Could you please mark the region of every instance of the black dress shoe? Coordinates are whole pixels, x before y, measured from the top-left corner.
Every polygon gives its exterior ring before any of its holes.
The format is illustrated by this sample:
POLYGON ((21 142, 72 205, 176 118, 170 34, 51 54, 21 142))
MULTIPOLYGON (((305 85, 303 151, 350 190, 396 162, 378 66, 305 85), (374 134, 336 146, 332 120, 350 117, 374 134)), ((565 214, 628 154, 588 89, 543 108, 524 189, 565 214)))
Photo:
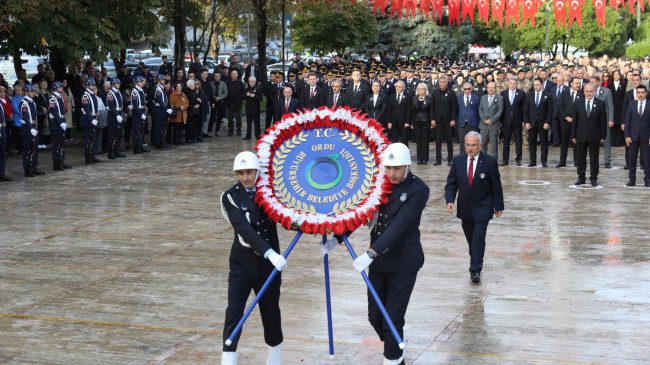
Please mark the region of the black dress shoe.
POLYGON ((230 130, 227 134, 227 136, 233 136, 233 132, 231 131, 230 130))
POLYGON ((28 170, 29 169, 26 169, 24 175, 26 177, 34 177, 34 176, 33 172, 28 170))
POLYGON ((37 168, 34 168, 33 170, 33 174, 36 175, 45 175, 45 172, 42 171, 37 168))
POLYGON ((13 181, 14 179, 7 176, 3 174, 0 174, 0 181, 13 181))
POLYGON ((435 161, 432 165, 434 166, 441 165, 441 161, 435 161))
POLYGON ((146 153, 151 152, 150 150, 144 147, 142 147, 141 150, 141 152, 145 152, 146 153))
POLYGON ((480 273, 476 272, 472 272, 470 273, 471 281, 474 283, 479 283, 480 281, 480 273))
POLYGON ((72 168, 72 165, 68 164, 64 162, 62 162, 61 165, 64 169, 68 169, 72 168))
POLYGON ((646 187, 650 187, 650 182, 648 182, 643 185, 646 187))
POLYGON ((504 161, 503 160, 500 164, 500 166, 507 166, 508 164, 508 162, 504 161))
POLYGON ((627 182, 626 185, 627 186, 629 187, 636 186, 636 185, 635 181, 630 180, 630 181, 627 182))
MULTIPOLYGON (((91 164, 91 162, 90 157, 85 157, 85 164, 91 164)), ((136 152, 134 151, 134 153, 138 153, 136 152)))
POLYGON ((110 151, 107 157, 109 159, 116 159, 116 156, 111 152, 110 151))
POLYGON ((212 138, 212 136, 206 133, 201 135, 203 138, 212 138))
POLYGON ((101 163, 105 161, 96 158, 92 158, 91 161, 91 162, 96 163, 101 163))
POLYGON ((593 180, 592 182, 591 180, 591 185, 594 186, 594 187, 599 185, 597 181, 593 180))
POLYGON ((536 167, 536 163, 532 163, 532 162, 528 164, 528 167, 536 167))
POLYGON ((53 170, 56 171, 62 171, 63 169, 59 162, 54 162, 53 165, 53 170))
POLYGON ((611 163, 606 163, 605 166, 606 169, 610 169, 612 168, 611 163))
POLYGON ((116 157, 121 158, 125 158, 126 156, 127 155, 120 153, 122 152, 116 152, 115 155, 116 157))
POLYGON ((580 185, 585 184, 585 180, 583 179, 579 179, 573 184, 576 185, 580 185))
POLYGON ((522 165, 521 161, 516 161, 516 166, 522 166, 522 165))
POLYGON ((198 141, 196 142, 203 142, 203 138, 202 140, 201 136, 197 136, 196 140, 198 141))
POLYGON ((624 165, 623 169, 625 170, 629 170, 629 166, 627 165, 628 164, 624 165))
POLYGON ((249 140, 252 138, 249 136, 245 136, 245 137, 241 139, 243 140, 249 140))
POLYGON ((564 163, 560 163, 556 165, 556 168, 566 167, 566 164, 564 163))
POLYGON ((542 167, 547 168, 548 166, 548 164, 546 163, 542 163, 542 167))
POLYGON ((241 131, 237 131, 237 136, 241 136, 241 131))
POLYGON ((452 166, 452 162, 447 162, 447 166, 452 166))

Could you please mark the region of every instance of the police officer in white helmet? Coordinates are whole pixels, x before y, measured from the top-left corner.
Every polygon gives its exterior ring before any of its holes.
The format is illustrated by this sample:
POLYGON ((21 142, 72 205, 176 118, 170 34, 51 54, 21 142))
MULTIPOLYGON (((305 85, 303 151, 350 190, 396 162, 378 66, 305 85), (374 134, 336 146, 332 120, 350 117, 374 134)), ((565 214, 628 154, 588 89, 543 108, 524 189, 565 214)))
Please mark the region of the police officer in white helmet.
MULTIPOLYGON (((409 148, 401 143, 393 143, 386 148, 383 154, 382 162, 388 179, 393 186, 387 202, 380 207, 379 211, 371 225, 371 243, 367 252, 359 256, 354 262, 354 269, 360 272, 369 267, 369 278, 377 292, 400 336, 404 338, 403 329, 405 322, 404 318, 411 293, 415 284, 417 273, 424 263, 424 256, 421 244, 419 227, 421 216, 429 197, 429 187, 410 171, 411 160, 409 148)), ((384 365, 393 365, 404 364, 404 351, 400 349, 372 296, 368 292, 368 301, 369 321, 384 344, 384 365)))
MULTIPOLYGON (((234 239, 229 260, 230 268, 228 283, 228 306, 226 310, 223 337, 224 342, 221 365, 237 365, 237 346, 241 331, 234 339, 231 345, 227 346, 225 342, 243 316, 247 300, 252 289, 257 293, 275 267, 280 272, 286 265, 286 259, 279 253, 279 243, 276 225, 255 202, 256 185, 260 168, 258 159, 254 153, 247 151, 238 154, 235 159, 233 169, 240 181, 221 195, 221 211, 234 229, 234 239)), ((258 303, 264 328, 264 337, 269 349, 267 365, 281 365, 281 344, 283 340, 279 303, 281 280, 281 276, 279 272, 258 303)))

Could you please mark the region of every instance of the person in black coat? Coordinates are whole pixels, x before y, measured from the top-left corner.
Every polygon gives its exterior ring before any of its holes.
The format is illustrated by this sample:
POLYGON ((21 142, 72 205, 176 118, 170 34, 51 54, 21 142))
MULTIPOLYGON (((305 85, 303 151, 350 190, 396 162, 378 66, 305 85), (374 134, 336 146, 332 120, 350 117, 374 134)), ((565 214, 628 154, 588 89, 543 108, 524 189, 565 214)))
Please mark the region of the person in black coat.
POLYGON ((405 87, 404 82, 400 80, 395 85, 396 92, 388 98, 387 109, 388 120, 387 125, 391 141, 396 142, 400 141, 408 146, 410 132, 411 114, 411 100, 410 95, 405 92, 405 87))
POLYGON ((538 78, 533 81, 533 89, 528 94, 524 103, 523 110, 523 119, 525 127, 528 131, 528 135, 530 162, 529 167, 536 167, 537 157, 537 139, 539 135, 541 149, 541 161, 543 167, 548 167, 547 163, 548 151, 548 133, 550 128, 552 109, 552 99, 543 90, 542 80, 538 78))
POLYGON ((245 85, 239 78, 239 72, 234 68, 230 73, 230 80, 226 82, 228 90, 227 107, 228 105, 228 136, 232 136, 235 128, 236 128, 238 136, 241 135, 242 121, 241 119, 242 103, 245 97, 245 85))
POLYGON ((443 140, 446 140, 447 148, 447 163, 450 167, 453 157, 453 132, 455 124, 455 120, 457 115, 457 99, 456 95, 449 86, 449 82, 447 76, 441 76, 438 81, 438 86, 434 91, 432 95, 433 120, 436 134, 436 157, 434 165, 440 165, 442 160, 442 146, 443 140))
POLYGON ((548 93, 551 98, 553 105, 551 119, 551 142, 554 147, 558 147, 561 142, 561 121, 559 117, 559 109, 560 101, 565 90, 566 90, 570 87, 568 85, 564 85, 564 76, 559 74, 553 74, 558 76, 554 79, 558 82, 552 86, 548 93))
MULTIPOLYGON (((565 167, 568 153, 573 117, 575 113, 575 104, 584 97, 581 90, 581 80, 573 77, 570 81, 570 88, 564 90, 559 103, 558 118, 560 121, 560 160, 556 167, 565 167)), ((573 149, 573 154, 574 166, 577 166, 576 155, 577 157, 577 149, 573 149)))
POLYGON ((623 131, 621 130, 621 126, 623 123, 623 119, 625 112, 623 109, 623 105, 627 84, 623 78, 619 70, 614 70, 611 75, 611 80, 607 86, 610 90, 612 94, 614 106, 614 126, 611 130, 611 141, 613 147, 619 147, 624 145, 623 131))
POLYGON ((386 112, 387 96, 381 92, 381 86, 379 81, 374 81, 371 86, 372 93, 368 96, 362 110, 367 116, 381 123, 384 128, 386 127, 385 114, 386 112))
POLYGON ((301 90, 300 101, 300 108, 306 111, 319 108, 325 104, 325 99, 326 93, 318 84, 318 78, 317 73, 311 72, 308 77, 308 85, 301 90))
POLYGON ((411 120, 412 118, 411 128, 415 131, 416 141, 416 153, 418 165, 424 165, 428 164, 429 158, 429 131, 435 127, 433 114, 433 109, 430 96, 428 94, 427 84, 420 82, 416 89, 416 95, 411 98, 411 120))
POLYGON ((648 109, 647 92, 645 85, 639 85, 636 89, 637 100, 629 104, 624 120, 624 133, 626 145, 629 149, 629 180, 626 186, 636 186, 636 170, 639 151, 641 152, 642 162, 641 167, 644 172, 644 185, 650 188, 650 109, 648 109))
POLYGON ((196 91, 198 81, 189 79, 187 82, 187 88, 185 92, 187 96, 189 104, 188 109, 188 120, 186 126, 186 143, 196 143, 199 132, 197 128, 201 121, 201 115, 202 111, 201 106, 200 93, 196 91))
POLYGON ((370 88, 368 85, 361 81, 361 75, 359 70, 353 70, 351 74, 352 80, 351 84, 347 85, 346 90, 346 94, 348 98, 350 108, 355 109, 362 110, 367 99, 369 94, 371 93, 370 88))
POLYGON ((349 106, 349 102, 347 97, 348 96, 341 92, 342 84, 340 81, 337 80, 332 82, 332 93, 327 95, 325 105, 329 108, 333 108, 349 106))
POLYGON ((480 134, 472 131, 465 136, 465 153, 455 157, 449 172, 445 189, 446 206, 448 213, 453 214, 454 202, 457 197, 457 216, 462 222, 462 227, 468 243, 471 260, 469 269, 471 281, 476 283, 480 282, 480 274, 483 267, 485 247, 485 240, 488 223, 494 215, 500 217, 504 209, 503 191, 496 159, 488 154, 481 153, 482 143, 480 134))
MULTIPOLYGON (((632 84, 633 88, 625 93, 625 97, 624 97, 622 105, 622 119, 624 118, 627 111, 628 105, 637 99, 636 94, 637 88, 641 83, 641 77, 637 74, 632 75, 632 84)), ((625 164, 624 168, 625 170, 629 169, 629 148, 626 144, 625 149, 625 164)), ((622 130, 624 131, 624 125, 621 125, 622 130)))
MULTIPOLYGON (((222 364, 237 364, 237 348, 241 333, 240 331, 229 346, 225 344, 243 315, 251 290, 258 292, 274 269, 281 271, 286 265, 286 260, 279 252, 279 241, 276 225, 254 201, 257 180, 259 173, 259 162, 254 153, 247 151, 238 154, 235 159, 233 169, 236 173, 239 182, 226 191, 221 196, 221 209, 224 216, 234 229, 234 238, 229 258, 228 295, 228 305, 226 309, 223 336, 222 364)), ((281 364, 281 346, 283 339, 279 301, 280 297, 281 273, 277 274, 260 300, 259 305, 264 331, 264 339, 269 348, 267 364, 281 364)))
POLYGON ((275 107, 275 120, 280 121, 284 115, 294 113, 298 111, 300 104, 299 100, 292 98, 293 90, 289 87, 285 87, 283 93, 285 98, 279 99, 275 107))
POLYGON ((246 140, 251 139, 251 132, 254 128, 254 135, 257 140, 260 136, 260 104, 263 98, 262 87, 257 85, 257 79, 254 77, 248 77, 248 86, 246 90, 246 111, 247 129, 245 137, 242 139, 246 140))
MULTIPOLYGON (((404 338, 403 330, 407 306, 417 277, 417 273, 424 263, 424 256, 421 243, 419 229, 421 218, 429 197, 430 189, 423 181, 412 173, 409 168, 411 164, 410 151, 406 145, 399 143, 393 143, 386 148, 382 162, 385 167, 387 178, 394 188, 387 198, 387 202, 381 205, 376 220, 372 222, 370 236, 370 246, 366 253, 359 255, 353 264, 354 270, 361 272, 369 267, 368 276, 401 338, 404 338)), ((385 322, 378 307, 368 293, 368 320, 384 344, 385 363, 398 364, 403 362, 404 354, 385 322)))
POLYGON ((597 180, 599 169, 599 154, 600 144, 604 142, 606 135, 607 122, 606 107, 604 102, 594 97, 595 88, 593 84, 589 83, 583 87, 584 97, 585 98, 576 102, 571 132, 572 140, 576 144, 577 152, 577 167, 578 179, 574 185, 580 185, 585 183, 586 161, 587 150, 589 151, 590 161, 590 181, 592 186, 598 186, 597 180))
POLYGON ((522 152, 522 132, 523 110, 523 106, 525 99, 525 92, 517 87, 518 81, 516 77, 511 77, 508 81, 508 89, 501 92, 504 102, 504 109, 502 115, 503 145, 503 159, 501 166, 508 165, 509 159, 511 135, 514 136, 516 155, 515 161, 517 166, 521 166, 522 152))

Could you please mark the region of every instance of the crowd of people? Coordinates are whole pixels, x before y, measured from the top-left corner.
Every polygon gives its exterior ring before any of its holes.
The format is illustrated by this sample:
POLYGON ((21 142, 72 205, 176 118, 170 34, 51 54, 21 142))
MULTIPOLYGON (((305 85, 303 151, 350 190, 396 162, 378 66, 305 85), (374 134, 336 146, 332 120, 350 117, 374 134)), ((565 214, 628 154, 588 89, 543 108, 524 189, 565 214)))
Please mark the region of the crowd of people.
POLYGON ((477 56, 450 61, 447 57, 401 56, 380 57, 373 55, 367 60, 354 59, 347 61, 337 55, 327 63, 321 59, 307 65, 297 52, 285 78, 282 72, 272 72, 269 81, 263 82, 260 68, 253 60, 243 68, 236 55, 211 70, 196 55, 188 70, 172 67, 165 56, 156 77, 143 62, 133 71, 122 65, 117 77, 109 77, 106 68, 97 69, 91 61, 71 65, 66 75, 57 76, 42 65, 29 83, 23 69, 11 88, 0 74, 0 101, 6 126, 2 133, 2 180, 11 179, 4 174, 4 154, 13 144, 18 152, 22 150, 26 177, 43 173, 38 167, 38 149, 51 145, 54 170, 66 169, 64 143, 73 127, 84 131, 84 153, 88 164, 102 162, 94 155, 106 152, 109 159, 123 157, 121 138, 126 149, 138 153, 149 153, 143 134, 150 134, 150 143, 159 149, 167 149, 173 144, 196 143, 219 135, 222 124, 227 121, 227 136, 242 136, 244 105, 247 126, 244 139, 258 138, 272 123, 288 113, 316 108, 345 106, 359 110, 382 123, 392 142, 416 142, 417 164, 441 165, 445 145, 446 161, 450 165, 455 153, 454 147, 470 130, 482 134, 485 152, 500 160, 502 166, 509 164, 511 143, 515 149, 514 163, 522 165, 523 147, 528 145, 530 160, 528 166, 536 166, 539 143, 541 166, 548 167, 549 146, 560 147, 558 168, 565 166, 569 149, 573 149, 573 159, 579 175, 578 183, 584 183, 585 158, 590 151, 591 183, 597 185, 599 149, 603 146, 605 168, 612 168, 611 147, 626 147, 624 168, 630 170, 630 183, 635 183, 636 159, 640 152, 645 185, 650 184, 647 143, 641 143, 649 134, 646 119, 632 122, 626 112, 631 102, 639 103, 638 87, 648 87, 650 64, 648 56, 641 60, 603 57, 592 59, 586 56, 551 59, 549 54, 542 59, 524 56, 488 61, 477 56), (593 94, 595 113, 579 113, 593 94), (626 123, 641 123, 632 137, 625 130, 626 123), (261 116, 264 98, 266 102, 265 121, 262 129, 261 116), (435 141, 434 158, 430 158, 430 143, 435 141))

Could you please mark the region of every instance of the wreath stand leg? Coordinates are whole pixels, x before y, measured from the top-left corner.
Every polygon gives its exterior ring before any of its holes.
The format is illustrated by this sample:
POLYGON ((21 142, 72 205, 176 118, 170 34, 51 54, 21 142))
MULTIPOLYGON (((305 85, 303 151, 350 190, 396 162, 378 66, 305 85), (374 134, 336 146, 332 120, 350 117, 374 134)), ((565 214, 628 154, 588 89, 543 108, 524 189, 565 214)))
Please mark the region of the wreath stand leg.
MULTIPOLYGON (((329 348, 330 358, 333 359, 334 357, 333 329, 332 323, 331 300, 330 286, 329 277, 329 273, 328 254, 325 254, 323 259, 324 265, 325 286, 326 294, 327 317, 328 325, 328 330, 329 348)), ((327 236, 323 234, 323 239, 322 243, 324 244, 327 240, 327 236)))
MULTIPOLYGON (((250 315, 253 309, 257 304, 279 271, 275 267, 258 293, 233 331, 225 342, 225 346, 230 346, 234 338, 241 330, 245 322, 250 315)), ((283 255, 285 259, 286 259, 302 235, 302 231, 298 231, 298 232, 290 244, 287 248, 283 255)))
MULTIPOLYGON (((399 345, 399 349, 404 349, 405 345, 403 341, 397 331, 385 308, 377 294, 365 271, 362 271, 361 274, 368 287, 369 290, 377 305, 381 312, 381 313, 389 327, 396 341, 399 345)), ((354 260, 357 256, 352 247, 348 239, 347 235, 343 234, 342 237, 348 250, 354 260)))

